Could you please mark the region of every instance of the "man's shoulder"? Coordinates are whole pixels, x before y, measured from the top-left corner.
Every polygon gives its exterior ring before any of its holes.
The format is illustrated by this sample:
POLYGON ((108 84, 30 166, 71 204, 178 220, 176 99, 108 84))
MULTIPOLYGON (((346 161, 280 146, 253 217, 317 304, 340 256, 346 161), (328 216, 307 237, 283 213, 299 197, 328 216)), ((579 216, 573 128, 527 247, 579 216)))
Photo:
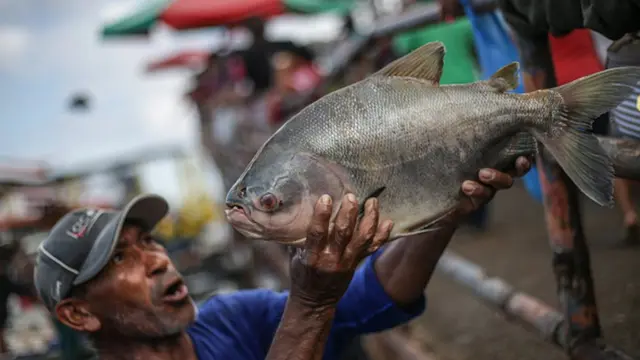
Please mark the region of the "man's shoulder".
POLYGON ((213 294, 204 300, 199 302, 196 320, 187 331, 190 336, 198 354, 202 358, 218 357, 238 359, 251 359, 264 358, 286 303, 286 293, 272 291, 265 289, 253 289, 221 294, 213 294))
POLYGON ((227 293, 216 293, 212 294, 204 300, 198 303, 198 319, 209 320, 213 316, 218 317, 228 315, 254 314, 270 310, 270 308, 284 306, 287 296, 287 292, 278 292, 267 289, 250 289, 227 293))

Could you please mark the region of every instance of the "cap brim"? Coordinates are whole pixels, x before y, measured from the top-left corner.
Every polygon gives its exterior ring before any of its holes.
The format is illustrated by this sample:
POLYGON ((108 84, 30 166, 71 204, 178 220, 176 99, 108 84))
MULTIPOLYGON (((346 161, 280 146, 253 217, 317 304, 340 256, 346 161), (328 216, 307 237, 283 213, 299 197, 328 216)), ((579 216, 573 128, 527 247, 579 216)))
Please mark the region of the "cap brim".
POLYGON ((126 219, 135 219, 141 222, 147 226, 148 230, 152 229, 168 214, 169 206, 165 199, 157 195, 147 194, 140 195, 131 200, 120 213, 111 221, 105 227, 100 233, 88 255, 73 284, 78 285, 87 282, 96 276, 108 263, 118 242, 121 230, 126 219))

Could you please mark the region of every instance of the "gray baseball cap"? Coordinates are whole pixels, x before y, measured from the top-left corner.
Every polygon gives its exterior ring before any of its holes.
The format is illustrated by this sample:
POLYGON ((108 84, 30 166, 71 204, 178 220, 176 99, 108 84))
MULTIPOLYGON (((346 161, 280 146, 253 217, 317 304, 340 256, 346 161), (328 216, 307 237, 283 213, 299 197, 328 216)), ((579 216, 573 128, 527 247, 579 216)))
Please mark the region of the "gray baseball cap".
POLYGON ((76 210, 67 214, 56 223, 38 249, 34 278, 35 286, 40 297, 48 309, 52 311, 59 302, 67 297, 73 287, 85 283, 95 277, 107 265, 118 242, 120 233, 125 220, 134 219, 141 222, 152 229, 167 215, 169 208, 167 201, 158 195, 144 194, 134 198, 120 211, 116 211, 88 208, 76 210))

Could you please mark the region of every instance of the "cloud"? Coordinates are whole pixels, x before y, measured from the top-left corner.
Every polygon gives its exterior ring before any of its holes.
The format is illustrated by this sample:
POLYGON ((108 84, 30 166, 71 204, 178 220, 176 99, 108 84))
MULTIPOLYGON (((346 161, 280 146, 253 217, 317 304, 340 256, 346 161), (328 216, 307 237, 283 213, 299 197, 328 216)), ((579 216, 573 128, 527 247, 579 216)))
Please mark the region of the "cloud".
POLYGON ((140 118, 150 135, 157 139, 163 139, 170 142, 188 143, 192 141, 195 131, 195 110, 188 104, 186 99, 182 98, 171 92, 159 92, 158 96, 150 97, 140 103, 139 108, 140 118))
POLYGON ((122 2, 111 2, 104 5, 99 12, 99 17, 104 23, 108 23, 116 20, 125 15, 129 13, 135 9, 137 5, 135 1, 124 1, 122 2))
POLYGON ((28 50, 30 39, 29 32, 24 28, 16 26, 0 26, 0 49, 3 49, 0 52, 0 70, 11 68, 19 64, 24 58, 28 50))
POLYGON ((85 0, 73 0, 59 4, 52 16, 47 22, 33 22, 25 10, 38 8, 39 0, 21 0, 22 5, 10 8, 8 13, 0 14, 0 19, 13 18, 13 25, 0 28, 0 81, 0 100, 4 115, 13 121, 0 123, 0 154, 40 158, 59 165, 70 166, 97 158, 101 159, 143 146, 170 142, 190 145, 195 139, 194 114, 183 100, 188 73, 162 73, 150 75, 144 73, 144 67, 148 61, 188 46, 199 48, 210 46, 217 40, 211 31, 188 34, 184 40, 162 28, 148 40, 101 40, 99 31, 106 18, 118 16, 126 11, 132 2, 94 1, 92 6, 87 6, 85 0), (85 112, 69 112, 67 105, 71 95, 78 91, 88 91, 91 96, 90 110, 85 112))

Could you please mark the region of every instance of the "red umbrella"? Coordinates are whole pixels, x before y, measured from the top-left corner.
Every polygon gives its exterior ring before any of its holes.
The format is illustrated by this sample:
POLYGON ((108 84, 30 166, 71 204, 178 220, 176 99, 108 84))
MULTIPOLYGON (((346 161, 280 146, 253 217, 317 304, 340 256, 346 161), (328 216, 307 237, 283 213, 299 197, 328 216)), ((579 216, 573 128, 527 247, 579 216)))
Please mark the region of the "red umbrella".
POLYGON ((209 53, 205 51, 193 50, 195 51, 183 51, 150 63, 146 67, 146 72, 153 72, 166 69, 180 67, 195 69, 202 67, 208 59, 209 53))
POLYGON ((216 26, 237 23, 252 17, 268 18, 282 14, 287 10, 281 0, 175 0, 161 13, 159 18, 165 23, 177 30, 216 26))

